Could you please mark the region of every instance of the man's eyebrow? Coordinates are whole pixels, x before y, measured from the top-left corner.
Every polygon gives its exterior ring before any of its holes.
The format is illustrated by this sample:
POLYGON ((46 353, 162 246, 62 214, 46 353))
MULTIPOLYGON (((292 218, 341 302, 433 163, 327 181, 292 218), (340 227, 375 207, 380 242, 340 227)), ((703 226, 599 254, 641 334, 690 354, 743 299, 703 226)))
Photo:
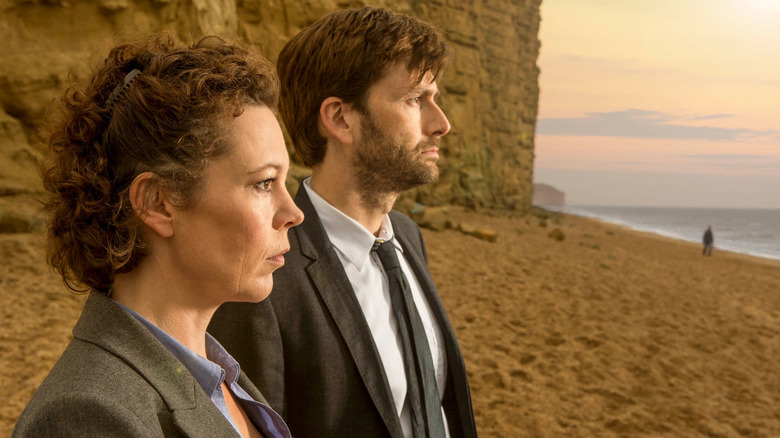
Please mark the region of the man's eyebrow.
POLYGON ((408 95, 419 95, 425 97, 433 95, 434 98, 437 98, 440 94, 440 90, 436 87, 424 86, 419 84, 409 88, 408 95))

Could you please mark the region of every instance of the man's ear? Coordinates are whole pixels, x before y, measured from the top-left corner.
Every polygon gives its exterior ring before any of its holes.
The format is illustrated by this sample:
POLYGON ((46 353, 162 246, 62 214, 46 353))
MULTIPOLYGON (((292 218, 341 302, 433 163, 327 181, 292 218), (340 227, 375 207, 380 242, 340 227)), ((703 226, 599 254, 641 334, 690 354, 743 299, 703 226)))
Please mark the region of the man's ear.
POLYGON ((356 112, 352 105, 345 103, 341 98, 335 97, 328 97, 322 103, 319 111, 321 126, 324 130, 323 135, 333 137, 341 143, 347 145, 351 145, 355 139, 355 126, 360 122, 356 117, 356 112))
POLYGON ((145 225, 151 230, 163 238, 168 238, 174 235, 174 208, 167 198, 165 192, 159 183, 157 176, 150 172, 145 172, 138 175, 131 184, 129 195, 130 201, 136 213, 145 225))

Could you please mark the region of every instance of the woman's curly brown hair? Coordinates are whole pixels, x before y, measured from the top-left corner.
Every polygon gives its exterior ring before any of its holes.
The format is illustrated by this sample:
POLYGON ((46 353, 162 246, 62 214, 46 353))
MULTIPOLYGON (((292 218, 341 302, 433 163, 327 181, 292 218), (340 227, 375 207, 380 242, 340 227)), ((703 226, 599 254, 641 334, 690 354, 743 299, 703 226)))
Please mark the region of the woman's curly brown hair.
POLYGON ((43 133, 49 150, 41 168, 44 186, 50 194, 44 209, 49 213, 48 236, 48 261, 62 276, 68 288, 77 291, 87 288, 109 289, 116 274, 131 271, 143 256, 145 247, 140 231, 141 222, 129 199, 129 186, 142 171, 156 174, 156 182, 183 209, 194 203, 199 181, 209 160, 230 152, 229 133, 225 122, 240 115, 245 105, 262 105, 276 109, 279 85, 272 65, 259 55, 215 37, 205 37, 190 47, 183 47, 172 34, 161 33, 139 42, 120 45, 111 50, 104 64, 94 69, 91 79, 85 86, 71 85, 56 102, 43 133), (111 105, 106 100, 134 69, 141 70, 111 105))

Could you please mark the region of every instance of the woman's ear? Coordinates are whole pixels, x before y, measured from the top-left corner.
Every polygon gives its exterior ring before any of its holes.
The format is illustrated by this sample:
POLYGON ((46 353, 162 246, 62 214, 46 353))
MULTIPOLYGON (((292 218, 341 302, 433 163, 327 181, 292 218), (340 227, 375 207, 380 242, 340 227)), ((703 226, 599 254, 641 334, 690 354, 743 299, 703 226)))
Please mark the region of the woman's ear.
POLYGON ((130 201, 136 213, 143 223, 151 230, 163 238, 168 238, 173 236, 174 232, 174 208, 167 198, 165 192, 159 183, 157 176, 150 172, 145 172, 138 175, 131 184, 129 195, 130 201))
POLYGON ((341 98, 335 97, 328 97, 322 102, 319 114, 320 116, 321 128, 325 131, 321 133, 326 137, 330 137, 334 138, 339 142, 346 145, 351 145, 354 141, 354 133, 356 120, 353 114, 355 111, 352 105, 345 103, 341 98))

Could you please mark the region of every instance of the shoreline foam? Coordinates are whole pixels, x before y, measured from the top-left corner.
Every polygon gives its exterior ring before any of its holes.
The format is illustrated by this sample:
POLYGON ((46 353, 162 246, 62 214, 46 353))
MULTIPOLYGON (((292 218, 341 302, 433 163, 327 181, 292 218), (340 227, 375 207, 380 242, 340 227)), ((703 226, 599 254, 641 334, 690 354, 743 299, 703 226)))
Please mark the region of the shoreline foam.
MULTIPOLYGON (((680 232, 675 232, 660 228, 647 225, 638 224, 622 219, 611 217, 604 213, 599 213, 583 210, 589 208, 601 208, 603 207, 580 206, 557 207, 543 206, 536 207, 547 211, 597 220, 604 223, 624 226, 630 229, 637 231, 650 233, 683 241, 701 244, 701 239, 688 237, 680 232)), ((753 249, 736 246, 727 240, 722 246, 718 246, 717 241, 715 248, 717 250, 733 252, 748 255, 780 261, 780 254, 768 253, 753 249)), ((770 212, 777 211, 773 209, 731 209, 735 211, 739 210, 747 212, 751 211, 770 212)), ((709 210, 720 211, 729 209, 697 209, 700 210, 709 210)), ((653 207, 640 207, 642 208, 653 209, 653 207)), ((691 210, 689 209, 678 208, 681 210, 691 210)))

